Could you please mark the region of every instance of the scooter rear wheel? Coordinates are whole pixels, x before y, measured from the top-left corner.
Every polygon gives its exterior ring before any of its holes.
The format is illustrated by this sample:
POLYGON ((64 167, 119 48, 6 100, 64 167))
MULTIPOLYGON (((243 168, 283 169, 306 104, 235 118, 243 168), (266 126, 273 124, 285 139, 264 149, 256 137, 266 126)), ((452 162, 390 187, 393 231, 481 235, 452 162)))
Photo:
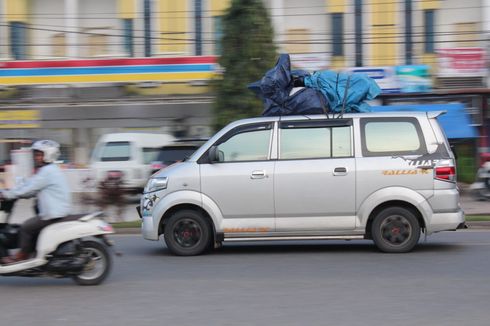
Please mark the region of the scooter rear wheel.
POLYGON ((112 266, 112 262, 110 254, 106 247, 102 244, 96 241, 82 241, 82 250, 90 259, 83 271, 79 274, 73 277, 73 279, 77 284, 82 285, 97 285, 101 283, 108 275, 110 271, 112 266))

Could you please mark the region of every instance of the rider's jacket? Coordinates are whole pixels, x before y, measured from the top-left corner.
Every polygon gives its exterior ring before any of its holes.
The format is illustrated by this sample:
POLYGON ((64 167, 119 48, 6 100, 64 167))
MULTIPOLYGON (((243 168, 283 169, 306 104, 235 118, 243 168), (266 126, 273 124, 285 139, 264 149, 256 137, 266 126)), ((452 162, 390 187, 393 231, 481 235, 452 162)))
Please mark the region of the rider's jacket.
POLYGON ((67 181, 62 171, 57 165, 52 163, 39 168, 37 172, 24 183, 9 190, 2 190, 3 196, 8 199, 37 197, 39 213, 39 217, 44 220, 63 217, 69 215, 71 210, 71 192, 67 181))

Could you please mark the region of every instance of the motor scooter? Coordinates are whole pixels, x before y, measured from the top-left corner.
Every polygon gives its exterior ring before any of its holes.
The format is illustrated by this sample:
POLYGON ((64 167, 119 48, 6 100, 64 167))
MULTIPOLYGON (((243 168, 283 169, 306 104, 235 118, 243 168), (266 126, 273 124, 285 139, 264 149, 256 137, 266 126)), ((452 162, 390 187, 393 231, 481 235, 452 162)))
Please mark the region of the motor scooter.
POLYGON ((490 199, 490 162, 486 162, 478 169, 476 181, 470 185, 469 190, 473 197, 479 200, 486 200, 490 199))
MULTIPOLYGON (((57 278, 70 277, 80 285, 98 285, 109 275, 112 265, 112 258, 109 249, 113 242, 105 236, 114 233, 112 226, 99 218, 100 212, 83 215, 70 215, 42 229, 37 239, 36 251, 32 258, 17 263, 0 265, 0 276, 47 277, 53 277, 57 278)), ((4 218, 0 223, 0 258, 7 256, 9 250, 17 248, 18 236, 21 225, 9 224, 11 213, 14 206, 15 200, 2 199, 0 203, 0 218, 4 218)))

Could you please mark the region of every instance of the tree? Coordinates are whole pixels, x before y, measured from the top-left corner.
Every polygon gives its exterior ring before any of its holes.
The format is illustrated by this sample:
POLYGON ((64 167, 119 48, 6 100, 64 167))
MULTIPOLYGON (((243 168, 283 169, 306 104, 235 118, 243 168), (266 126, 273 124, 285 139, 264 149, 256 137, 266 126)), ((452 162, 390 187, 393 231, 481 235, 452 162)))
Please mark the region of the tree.
POLYGON ((216 98, 214 104, 215 118, 214 127, 218 130, 230 122, 242 118, 259 116, 263 109, 263 103, 246 87, 249 83, 259 80, 266 72, 274 66, 276 59, 276 50, 273 40, 273 30, 269 15, 261 0, 234 0, 223 18, 222 54, 217 63, 225 70, 221 79, 215 81, 214 86, 216 98))

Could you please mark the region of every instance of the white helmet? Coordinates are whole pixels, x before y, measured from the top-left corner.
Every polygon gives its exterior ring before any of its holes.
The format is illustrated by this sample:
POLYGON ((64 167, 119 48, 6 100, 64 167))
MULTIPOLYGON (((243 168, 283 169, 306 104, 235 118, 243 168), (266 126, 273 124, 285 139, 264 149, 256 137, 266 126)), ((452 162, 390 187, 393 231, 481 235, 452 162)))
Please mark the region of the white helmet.
POLYGON ((55 161, 56 161, 60 154, 59 145, 57 142, 50 140, 39 140, 34 143, 31 147, 32 150, 42 151, 44 155, 42 160, 46 163, 51 163, 55 161))

